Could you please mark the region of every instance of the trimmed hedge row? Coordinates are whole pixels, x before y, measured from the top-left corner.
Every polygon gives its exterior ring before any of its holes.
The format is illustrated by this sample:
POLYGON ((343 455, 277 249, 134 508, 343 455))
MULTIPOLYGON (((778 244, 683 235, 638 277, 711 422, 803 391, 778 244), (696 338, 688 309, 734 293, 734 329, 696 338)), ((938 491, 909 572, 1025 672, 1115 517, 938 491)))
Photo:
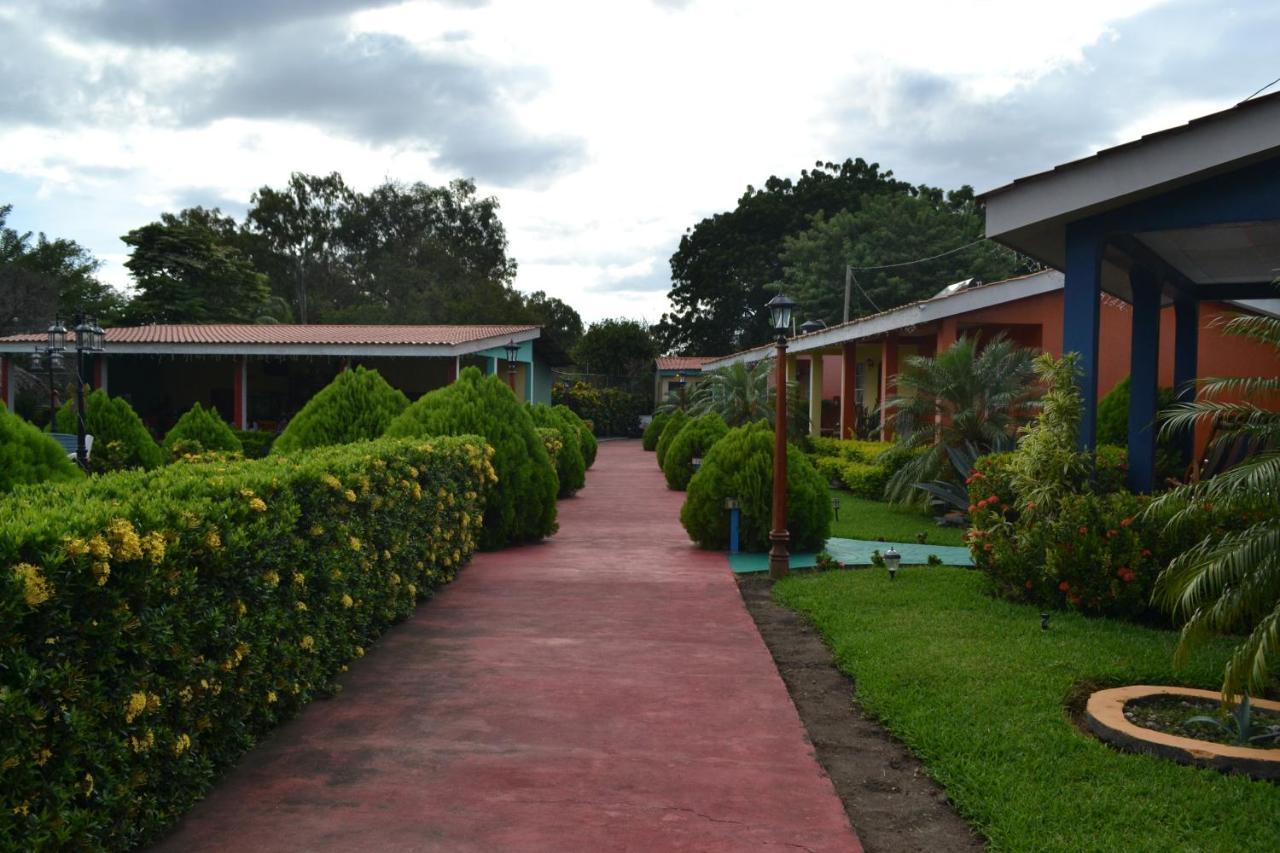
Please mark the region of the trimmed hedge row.
POLYGON ((670 413, 663 412, 653 415, 649 423, 642 432, 642 449, 651 452, 655 451, 662 432, 670 417, 670 413))
POLYGON ((26 488, 0 504, 0 740, 0 849, 125 849, 151 840, 204 793, 217 777, 266 731, 333 686, 333 679, 391 623, 408 615, 417 600, 451 579, 473 551, 485 497, 497 480, 484 441, 470 436, 364 443, 254 461, 181 464, 149 472, 120 472, 70 486, 26 488))
POLYGON ((680 431, 690 420, 689 416, 682 410, 672 412, 662 428, 655 446, 657 464, 659 468, 663 468, 667 449, 680 431))
POLYGON ((808 441, 814 466, 829 483, 842 487, 859 497, 881 500, 888 480, 914 456, 921 452, 920 448, 909 449, 890 442, 833 439, 821 437, 809 437, 808 441))

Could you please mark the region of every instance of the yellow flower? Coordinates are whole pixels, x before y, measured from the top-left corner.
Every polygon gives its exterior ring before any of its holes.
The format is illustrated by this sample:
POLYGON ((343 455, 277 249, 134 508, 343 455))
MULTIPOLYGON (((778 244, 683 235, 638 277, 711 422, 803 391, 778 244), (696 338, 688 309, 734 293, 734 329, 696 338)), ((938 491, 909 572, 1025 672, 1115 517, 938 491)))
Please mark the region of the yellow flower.
POLYGON ((349 540, 350 547, 355 551, 360 551, 362 547, 362 544, 360 539, 356 537, 352 536, 349 540))
POLYGON ((43 575, 39 567, 28 563, 21 563, 13 567, 13 571, 23 588, 24 600, 28 606, 34 607, 49 600, 53 594, 53 587, 43 575))
POLYGON ((411 477, 416 478, 420 476, 419 470, 415 466, 410 466, 408 469, 411 477))
POLYGON ((176 738, 173 749, 174 755, 179 756, 191 746, 191 739, 187 734, 183 733, 176 738))
POLYGON ((319 524, 314 524, 310 529, 310 534, 314 537, 318 537, 323 535, 325 531, 324 527, 319 524))
POLYGON ((83 539, 77 538, 70 538, 65 541, 64 548, 66 555, 73 558, 77 558, 85 555, 89 553, 89 549, 88 545, 83 539))
POLYGON ((344 608, 350 608, 353 606, 354 602, 350 595, 344 593, 341 598, 341 603, 344 608))
POLYGON ((305 635, 300 642, 300 647, 304 650, 309 651, 313 651, 315 646, 315 640, 309 635, 305 635))
POLYGON ((95 561, 92 565, 92 573, 96 579, 97 585, 104 586, 107 582, 111 573, 111 569, 110 564, 104 561, 95 561))
POLYGON ((249 500, 249 506, 253 511, 261 513, 266 512, 267 506, 261 498, 255 497, 249 500))
MULTIPOLYGON (((123 561, 137 560, 143 556, 140 539, 131 522, 123 518, 117 518, 110 521, 107 527, 107 536, 112 548, 115 559, 123 561)), ((106 559, 104 556, 98 559, 106 559)))
POLYGON ((344 494, 347 501, 353 503, 357 501, 357 496, 355 492, 351 489, 347 489, 344 494))
POLYGON ((143 737, 139 738, 131 735, 129 739, 130 745, 134 752, 143 752, 148 750, 153 746, 155 741, 154 732, 148 729, 143 737))
POLYGON ((279 700, 275 691, 269 690, 266 694, 266 700, 268 704, 273 704, 279 700))
POLYGON ((92 795, 94 788, 94 778, 91 773, 86 773, 84 780, 84 793, 86 797, 92 795))
POLYGON ((412 598, 416 598, 416 585, 411 583, 407 585, 407 589, 410 597, 412 598))
POLYGON ((279 575, 273 570, 269 570, 263 574, 263 581, 269 586, 273 588, 279 585, 279 575))
POLYGON ((52 756, 52 752, 47 748, 42 748, 37 754, 33 762, 38 766, 44 766, 52 756))
POLYGON ((247 608, 245 604, 240 600, 236 600, 234 603, 235 608, 239 617, 243 617, 247 613, 247 608))
POLYGON ((146 706, 147 710, 150 711, 158 710, 162 704, 159 696, 153 693, 147 695, 146 706))
POLYGON ((295 605, 295 609, 299 612, 304 612, 308 610, 306 603, 301 601, 297 601, 295 605))
POLYGON ((354 649, 354 653, 357 658, 363 657, 365 652, 361 646, 355 646, 354 649))
POLYGON ((206 547, 215 550, 222 548, 222 541, 218 532, 216 529, 211 529, 207 534, 204 540, 206 547))
POLYGON ((190 686, 184 686, 179 692, 179 697, 183 704, 191 702, 194 697, 193 691, 190 686))
POLYGON ((304 574, 296 571, 292 576, 292 583, 296 586, 300 587, 305 586, 306 578, 304 574))
POLYGON ((96 559, 103 560, 109 559, 111 555, 109 546, 106 540, 101 536, 95 536, 88 542, 88 547, 90 552, 96 559))
POLYGON ((132 723, 134 719, 145 711, 147 707, 147 696, 145 692, 136 692, 131 694, 125 708, 125 717, 126 723, 132 723))
POLYGON ((152 564, 157 565, 163 561, 166 553, 166 547, 164 535, 157 531, 152 531, 143 536, 141 542, 141 547, 144 553, 152 564))
POLYGON ((389 581, 390 585, 395 586, 399 584, 401 580, 399 575, 393 572, 389 577, 389 581))
POLYGON ((27 816, 29 813, 30 800, 23 800, 20 804, 12 809, 12 813, 15 815, 27 816))

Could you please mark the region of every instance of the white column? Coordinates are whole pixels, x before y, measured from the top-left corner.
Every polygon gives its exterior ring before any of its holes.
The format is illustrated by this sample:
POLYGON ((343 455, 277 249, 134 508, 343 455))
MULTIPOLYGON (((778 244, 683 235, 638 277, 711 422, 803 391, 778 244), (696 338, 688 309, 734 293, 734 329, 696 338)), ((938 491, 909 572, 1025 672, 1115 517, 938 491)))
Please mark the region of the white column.
POLYGON ((811 355, 809 378, 809 404, 810 436, 817 437, 821 435, 822 402, 824 381, 823 366, 823 356, 821 352, 816 352, 811 355))

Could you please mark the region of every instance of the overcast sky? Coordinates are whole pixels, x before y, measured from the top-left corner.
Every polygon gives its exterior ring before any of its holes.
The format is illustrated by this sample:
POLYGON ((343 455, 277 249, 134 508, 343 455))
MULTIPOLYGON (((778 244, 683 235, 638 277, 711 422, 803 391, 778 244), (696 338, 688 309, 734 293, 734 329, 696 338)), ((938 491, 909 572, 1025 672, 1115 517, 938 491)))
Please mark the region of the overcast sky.
POLYGON ((610 316, 657 318, 667 308, 670 257, 683 231, 704 216, 731 208, 747 184, 759 185, 771 174, 794 176, 817 161, 862 156, 914 183, 985 188, 1235 103, 1280 74, 1280 5, 1271 0, 1240 2, 925 0, 751 2, 747 0, 434 0, 396 4, 356 0, 0 0, 0 203, 14 204, 11 226, 77 239, 103 259, 106 279, 127 286, 120 235, 170 210, 201 203, 241 217, 255 188, 283 185, 291 171, 340 172, 360 190, 388 178, 437 184, 466 175, 500 200, 522 291, 544 290, 573 304, 588 321, 610 316))

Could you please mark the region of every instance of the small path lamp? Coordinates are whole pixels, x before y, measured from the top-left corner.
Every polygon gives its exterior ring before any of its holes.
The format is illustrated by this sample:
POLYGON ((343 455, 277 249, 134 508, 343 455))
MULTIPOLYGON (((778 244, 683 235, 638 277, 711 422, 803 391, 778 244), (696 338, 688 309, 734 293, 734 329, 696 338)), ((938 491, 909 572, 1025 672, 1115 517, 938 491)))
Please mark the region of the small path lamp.
POLYGON ((77 376, 76 398, 77 414, 77 462, 81 468, 87 470, 88 464, 88 456, 86 440, 84 380, 86 359, 104 351, 105 332, 94 319, 81 312, 77 314, 75 331, 76 335, 75 343, 77 376))
POLYGON ((892 547, 888 547, 883 555, 884 562, 888 570, 891 581, 896 579, 896 573, 899 567, 901 559, 901 554, 892 547))
POLYGON ((507 359, 508 375, 508 382, 513 394, 516 390, 516 359, 519 348, 512 338, 505 347, 507 359))
POLYGON ((38 371, 42 366, 47 369, 50 400, 50 418, 51 430, 57 431, 54 422, 59 403, 54 374, 62 365, 62 358, 65 351, 66 329, 59 318, 47 330, 47 346, 35 348, 33 356, 33 368, 38 371))
POLYGON ((772 528, 770 534, 769 570, 770 578, 776 580, 787 576, 789 572, 789 534, 786 528, 787 496, 787 461, 786 364, 787 332, 791 325, 792 314, 796 303, 780 293, 768 302, 772 325, 777 335, 776 349, 775 438, 773 480, 772 528))

